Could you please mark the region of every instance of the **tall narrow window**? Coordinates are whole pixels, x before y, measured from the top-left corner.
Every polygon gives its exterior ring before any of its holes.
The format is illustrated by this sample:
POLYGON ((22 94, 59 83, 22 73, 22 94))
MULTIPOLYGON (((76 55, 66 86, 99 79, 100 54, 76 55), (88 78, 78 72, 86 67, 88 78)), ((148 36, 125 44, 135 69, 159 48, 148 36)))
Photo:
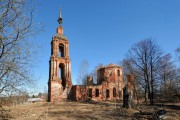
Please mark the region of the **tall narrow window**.
POLYGON ((92 89, 88 89, 88 95, 91 99, 92 97, 92 89))
POLYGON ((64 90, 66 86, 65 76, 65 72, 64 74, 65 70, 65 67, 63 63, 61 63, 60 65, 59 63, 59 68, 58 73, 59 77, 62 81, 62 84, 64 90))
POLYGON ((109 89, 106 89, 106 98, 109 98, 109 89))
POLYGON ((116 97, 116 88, 113 88, 113 97, 116 97))
POLYGON ((117 73, 119 77, 120 75, 120 70, 118 68, 117 73))
POLYGON ((60 57, 64 57, 64 45, 63 44, 59 44, 59 49, 58 56, 60 57))
POLYGON ((99 89, 96 89, 96 97, 99 97, 99 89))

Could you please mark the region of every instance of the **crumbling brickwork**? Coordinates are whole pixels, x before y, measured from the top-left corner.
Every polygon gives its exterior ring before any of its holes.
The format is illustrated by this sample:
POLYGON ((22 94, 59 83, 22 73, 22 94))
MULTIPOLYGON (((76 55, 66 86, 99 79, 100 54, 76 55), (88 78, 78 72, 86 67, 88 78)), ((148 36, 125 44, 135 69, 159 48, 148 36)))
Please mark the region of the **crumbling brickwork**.
POLYGON ((102 67, 97 70, 97 84, 94 84, 92 85, 93 82, 92 79, 91 80, 89 76, 87 79, 87 85, 77 85, 73 86, 73 89, 71 89, 75 92, 73 92, 74 100, 79 101, 79 100, 83 101, 91 99, 92 100, 96 100, 100 101, 105 100, 110 100, 112 101, 118 99, 122 99, 122 93, 123 81, 122 72, 122 68, 118 66, 113 64, 109 64, 109 65, 102 67))

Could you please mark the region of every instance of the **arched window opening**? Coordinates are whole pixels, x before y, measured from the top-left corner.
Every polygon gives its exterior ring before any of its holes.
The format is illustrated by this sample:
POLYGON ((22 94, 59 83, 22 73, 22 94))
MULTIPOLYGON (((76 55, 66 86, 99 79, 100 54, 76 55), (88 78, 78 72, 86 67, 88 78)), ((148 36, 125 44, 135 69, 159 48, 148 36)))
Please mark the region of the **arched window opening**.
POLYGON ((62 64, 59 64, 59 69, 58 73, 59 77, 62 81, 62 84, 64 90, 66 86, 65 73, 65 68, 64 64, 60 63, 62 64))
POLYGON ((106 98, 109 98, 109 89, 106 89, 106 98))
POLYGON ((58 56, 60 57, 64 57, 64 45, 63 44, 59 44, 59 49, 58 56))
POLYGON ((120 76, 120 70, 119 69, 117 70, 118 76, 120 76))
POLYGON ((113 88, 113 97, 116 97, 116 88, 113 88))
POLYGON ((96 89, 96 97, 99 97, 99 89, 96 89))
POLYGON ((90 89, 92 88, 88 89, 88 97, 92 98, 92 89, 90 89))

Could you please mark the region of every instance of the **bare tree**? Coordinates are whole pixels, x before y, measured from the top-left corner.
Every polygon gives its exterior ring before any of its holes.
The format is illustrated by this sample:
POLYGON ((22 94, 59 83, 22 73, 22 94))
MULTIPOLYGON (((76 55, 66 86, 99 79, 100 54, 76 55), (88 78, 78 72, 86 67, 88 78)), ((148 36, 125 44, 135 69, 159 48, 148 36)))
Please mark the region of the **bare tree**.
POLYGON ((93 71, 92 70, 93 81, 96 85, 97 83, 97 70, 103 66, 103 65, 104 64, 100 63, 96 66, 95 67, 93 71))
POLYGON ((135 70, 133 64, 131 64, 131 60, 129 58, 125 58, 127 59, 122 59, 124 60, 120 61, 120 66, 124 67, 123 68, 123 73, 124 75, 133 74, 135 73, 135 70))
POLYGON ((179 46, 176 50, 176 53, 178 54, 178 58, 180 62, 180 48, 179 46))
POLYGON ((142 98, 142 88, 143 90, 145 89, 145 85, 143 81, 142 80, 141 71, 137 71, 139 70, 135 68, 137 67, 133 64, 131 64, 131 60, 127 57, 127 58, 122 60, 120 63, 120 64, 122 67, 123 71, 124 81, 123 83, 126 83, 127 82, 126 77, 128 75, 133 75, 134 77, 134 81, 133 83, 135 87, 135 90, 134 90, 136 97, 138 103, 139 101, 139 99, 142 98))
POLYGON ((131 66, 133 66, 132 68, 137 72, 139 77, 137 78, 139 79, 138 81, 143 88, 144 88, 145 96, 145 100, 146 102, 148 98, 150 100, 150 104, 154 104, 154 88, 157 82, 158 82, 157 75, 157 71, 159 68, 159 62, 161 59, 162 55, 162 51, 158 45, 152 40, 151 39, 148 39, 141 41, 134 45, 132 47, 129 51, 128 54, 127 58, 130 62, 131 66))
POLYGON ((173 94, 169 92, 172 91, 168 88, 172 88, 170 87, 174 84, 173 83, 176 79, 177 74, 176 73, 176 68, 172 61, 171 60, 172 58, 170 54, 167 54, 163 56, 159 64, 160 64, 159 75, 160 79, 162 80, 162 84, 161 86, 162 92, 164 95, 164 97, 166 97, 170 95, 171 94, 173 94))
POLYGON ((34 21, 33 23, 34 13, 34 8, 31 8, 32 3, 26 0, 0 0, 0 32, 0 94, 2 94, 9 91, 20 91, 22 86, 26 86, 33 82, 32 79, 32 69, 31 71, 33 60, 32 58, 33 54, 33 50, 34 48, 31 42, 33 41, 28 38, 32 37, 34 34, 41 29, 38 25, 36 26, 34 21))
POLYGON ((86 85, 87 85, 87 78, 89 74, 89 64, 87 60, 82 60, 79 67, 79 73, 78 80, 77 80, 79 84, 86 85))

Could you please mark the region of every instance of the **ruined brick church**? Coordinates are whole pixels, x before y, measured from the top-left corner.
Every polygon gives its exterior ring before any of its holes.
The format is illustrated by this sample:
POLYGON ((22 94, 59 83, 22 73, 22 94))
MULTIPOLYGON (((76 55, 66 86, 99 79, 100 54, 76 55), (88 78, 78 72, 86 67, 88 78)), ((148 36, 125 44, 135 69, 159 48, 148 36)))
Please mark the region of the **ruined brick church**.
MULTIPOLYGON (((90 100, 88 99, 99 101, 108 100, 112 101, 118 99, 122 99, 122 90, 124 86, 123 80, 122 69, 120 66, 114 64, 110 64, 102 67, 97 70, 97 84, 94 84, 91 76, 90 75, 87 79, 87 85, 74 85, 72 84, 71 73, 71 62, 69 54, 69 42, 67 38, 63 33, 62 21, 61 10, 60 13, 58 20, 59 26, 58 25, 56 34, 52 37, 51 46, 51 55, 49 63, 49 71, 48 92, 48 101, 51 102, 60 102, 66 100, 72 100, 79 101, 90 100)), ((134 87, 132 83, 133 81, 133 76, 129 75, 127 77, 127 82, 129 87, 133 88, 134 87)), ((132 93, 133 95, 133 91, 131 91, 132 93)))

